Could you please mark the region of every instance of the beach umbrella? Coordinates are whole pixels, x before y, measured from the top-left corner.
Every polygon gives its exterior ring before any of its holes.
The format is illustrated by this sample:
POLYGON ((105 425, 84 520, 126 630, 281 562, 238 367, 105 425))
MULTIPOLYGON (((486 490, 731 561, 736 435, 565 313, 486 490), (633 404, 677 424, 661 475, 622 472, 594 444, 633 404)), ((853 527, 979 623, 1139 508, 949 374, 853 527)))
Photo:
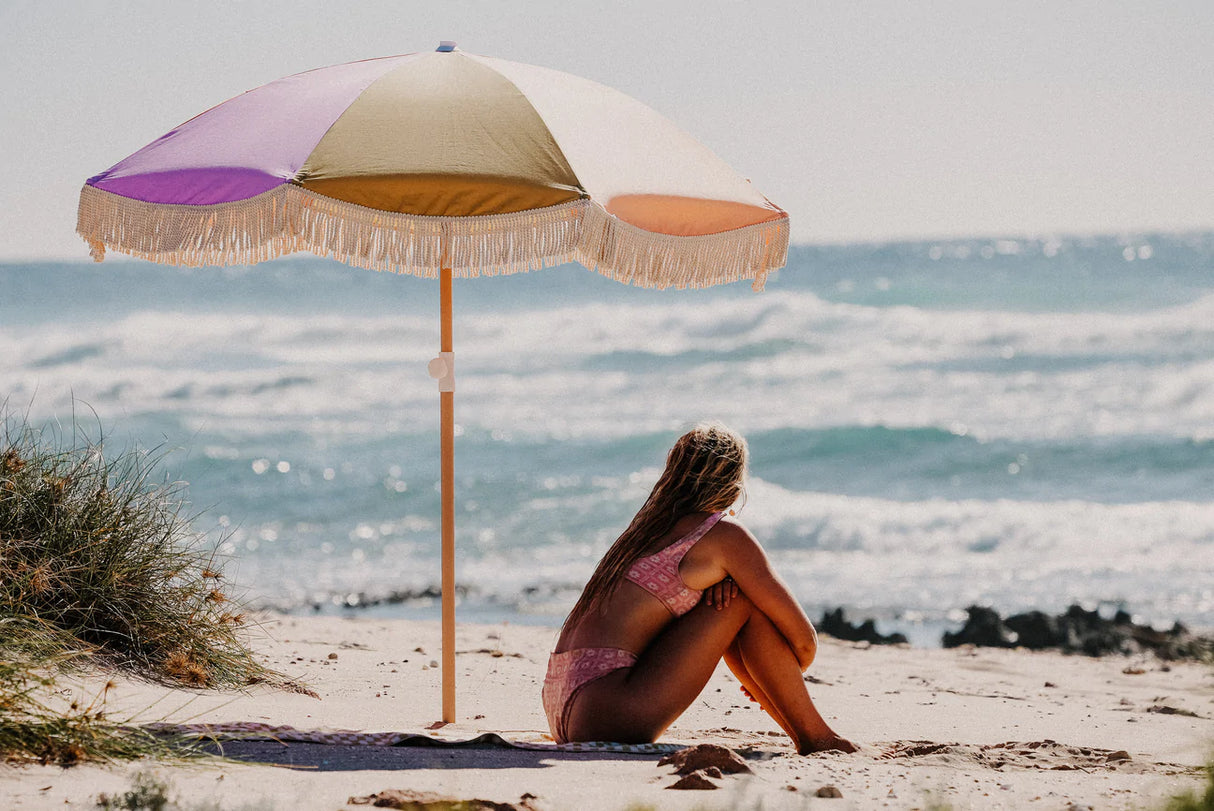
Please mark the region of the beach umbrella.
POLYGON ((85 183, 80 194, 77 229, 99 262, 108 248, 161 263, 191 266, 249 264, 304 250, 353 265, 440 279, 440 353, 428 366, 440 390, 443 720, 454 721, 454 376, 451 278, 519 272, 574 261, 617 281, 652 288, 701 287, 747 279, 760 290, 768 273, 787 261, 788 216, 708 149, 647 106, 603 85, 554 70, 466 53, 446 41, 435 51, 380 58, 316 69, 271 82, 217 105, 182 124, 85 183))

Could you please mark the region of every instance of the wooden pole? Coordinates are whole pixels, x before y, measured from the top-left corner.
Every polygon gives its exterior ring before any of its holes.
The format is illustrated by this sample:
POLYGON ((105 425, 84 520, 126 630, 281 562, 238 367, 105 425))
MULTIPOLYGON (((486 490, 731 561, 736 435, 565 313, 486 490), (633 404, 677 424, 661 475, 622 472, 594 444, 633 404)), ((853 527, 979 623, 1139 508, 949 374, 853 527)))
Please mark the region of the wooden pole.
MULTIPOLYGON (((455 520, 454 497, 454 391, 440 391, 441 515, 442 680, 442 720, 450 724, 456 720, 455 699, 455 520)), ((445 266, 441 271, 440 288, 441 328, 440 333, 441 353, 453 353, 452 270, 445 266)))

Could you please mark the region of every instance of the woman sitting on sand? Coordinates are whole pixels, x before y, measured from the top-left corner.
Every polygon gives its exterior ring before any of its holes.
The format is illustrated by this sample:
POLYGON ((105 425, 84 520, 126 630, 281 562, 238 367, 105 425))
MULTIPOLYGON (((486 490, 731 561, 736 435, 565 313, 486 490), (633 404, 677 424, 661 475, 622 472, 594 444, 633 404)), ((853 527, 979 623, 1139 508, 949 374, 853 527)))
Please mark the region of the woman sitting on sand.
POLYGON ((750 699, 757 701, 789 735, 800 754, 835 749, 851 752, 857 747, 834 733, 815 708, 801 674, 813 662, 817 647, 815 629, 750 532, 724 514, 742 496, 747 462, 746 440, 722 425, 700 425, 680 438, 669 453, 665 470, 640 511, 602 559, 564 625, 544 678, 543 703, 555 741, 654 742, 701 692, 722 656, 750 699))

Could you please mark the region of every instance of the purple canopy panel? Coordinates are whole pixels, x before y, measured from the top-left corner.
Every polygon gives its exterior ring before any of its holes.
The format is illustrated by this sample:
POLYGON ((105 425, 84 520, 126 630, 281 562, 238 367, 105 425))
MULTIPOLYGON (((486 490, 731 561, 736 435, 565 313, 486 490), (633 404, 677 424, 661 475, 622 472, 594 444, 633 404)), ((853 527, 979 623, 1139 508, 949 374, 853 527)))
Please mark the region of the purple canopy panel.
POLYGON ((152 203, 203 205, 231 202, 255 196, 291 180, 333 122, 373 81, 417 56, 412 54, 337 65, 290 76, 257 88, 218 105, 188 121, 107 170, 87 180, 88 184, 110 193, 152 203), (268 140, 265 133, 274 132, 276 137, 268 140))

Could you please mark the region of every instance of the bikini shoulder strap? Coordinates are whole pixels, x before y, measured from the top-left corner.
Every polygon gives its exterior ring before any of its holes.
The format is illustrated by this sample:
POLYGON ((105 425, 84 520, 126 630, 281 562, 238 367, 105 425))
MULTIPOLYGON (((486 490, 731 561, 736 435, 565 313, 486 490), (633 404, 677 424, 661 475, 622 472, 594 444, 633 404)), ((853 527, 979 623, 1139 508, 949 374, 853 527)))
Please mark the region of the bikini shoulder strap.
POLYGON ((724 515, 724 512, 718 512, 712 514, 688 534, 670 546, 685 546, 689 547, 700 539, 719 522, 724 515))

